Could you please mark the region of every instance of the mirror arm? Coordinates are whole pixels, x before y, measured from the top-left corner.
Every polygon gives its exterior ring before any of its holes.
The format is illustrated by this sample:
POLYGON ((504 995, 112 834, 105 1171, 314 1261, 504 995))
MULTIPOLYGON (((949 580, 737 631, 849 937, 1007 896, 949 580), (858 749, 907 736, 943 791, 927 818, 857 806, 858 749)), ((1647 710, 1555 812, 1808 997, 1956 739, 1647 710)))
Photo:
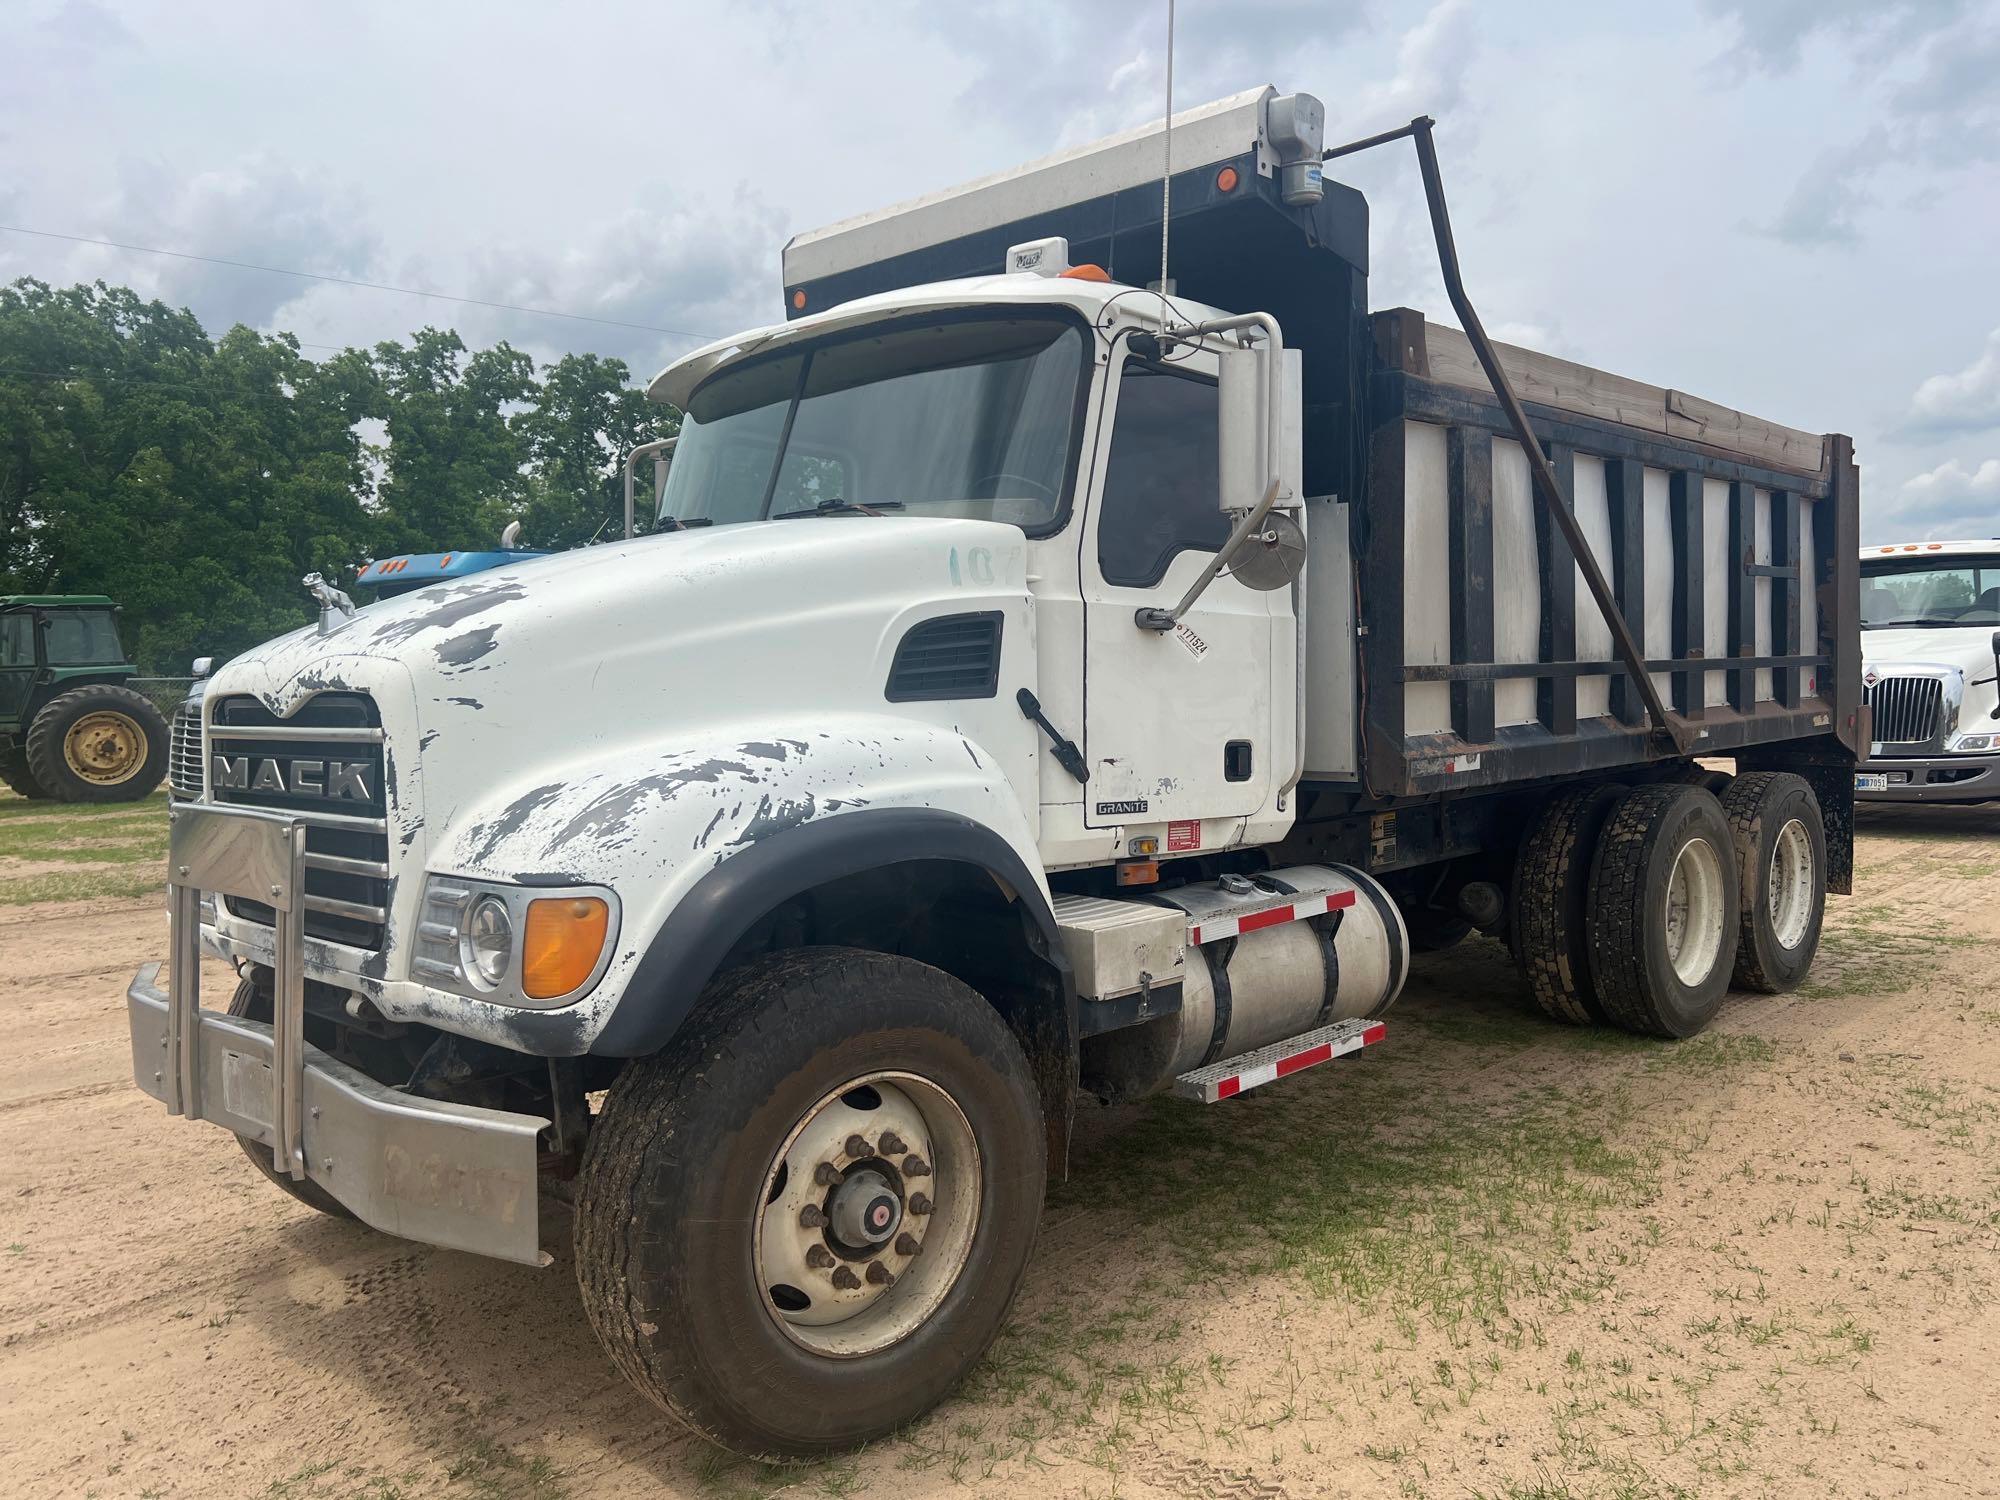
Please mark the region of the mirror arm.
POLYGON ((1280 482, 1275 472, 1260 501, 1239 520, 1221 549, 1216 553, 1179 602, 1171 610, 1149 605, 1135 610, 1135 623, 1140 629, 1162 633, 1172 630, 1232 559, 1274 505, 1279 493, 1280 482))
POLYGON ((667 453, 672 450, 678 439, 677 435, 636 446, 627 456, 623 464, 624 498, 624 537, 629 540, 635 536, 635 473, 637 461, 646 455, 667 453))

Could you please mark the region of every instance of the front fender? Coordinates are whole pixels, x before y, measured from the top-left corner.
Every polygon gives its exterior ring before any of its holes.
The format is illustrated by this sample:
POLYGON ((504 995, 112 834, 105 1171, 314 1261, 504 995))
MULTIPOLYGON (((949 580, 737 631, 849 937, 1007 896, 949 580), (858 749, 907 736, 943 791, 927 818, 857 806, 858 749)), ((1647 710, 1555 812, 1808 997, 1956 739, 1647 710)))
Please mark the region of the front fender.
POLYGON ((800 735, 763 738, 747 731, 696 749, 675 750, 636 764, 629 753, 511 789, 487 811, 459 820, 430 860, 433 872, 528 884, 603 884, 618 890, 623 913, 613 958, 593 992, 568 1007, 510 1012, 504 1026, 511 1044, 536 1054, 636 1056, 654 1052, 671 1037, 728 951, 750 924, 779 903, 824 881, 911 859, 942 858, 981 866, 1021 900, 1038 948, 1059 967, 1062 955, 1028 817, 997 759, 968 738, 937 726, 888 716, 853 716, 800 735))

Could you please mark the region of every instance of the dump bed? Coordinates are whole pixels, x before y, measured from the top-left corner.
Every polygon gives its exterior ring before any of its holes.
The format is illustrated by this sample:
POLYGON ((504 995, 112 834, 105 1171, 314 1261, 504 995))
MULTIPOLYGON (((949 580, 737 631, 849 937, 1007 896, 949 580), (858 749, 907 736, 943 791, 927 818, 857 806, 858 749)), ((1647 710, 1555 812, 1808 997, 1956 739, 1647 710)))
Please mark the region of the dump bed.
MULTIPOLYGON (((1465 335, 1401 308, 1371 317, 1361 504, 1349 510, 1359 662, 1354 709, 1327 692, 1310 702, 1309 774, 1391 795, 1502 783, 1645 760, 1667 752, 1647 731, 1644 709, 1561 534, 1532 491, 1528 463, 1465 335), (1358 712, 1358 744, 1344 737, 1358 712)), ((1785 427, 1685 394, 1502 344, 1500 360, 1667 703, 1697 731, 1696 754, 1829 735, 1856 749, 1858 481, 1849 439, 1785 427)), ((1335 644, 1316 631, 1308 680, 1336 681, 1335 644)), ((1324 574, 1314 589, 1313 608, 1341 609, 1324 574)))

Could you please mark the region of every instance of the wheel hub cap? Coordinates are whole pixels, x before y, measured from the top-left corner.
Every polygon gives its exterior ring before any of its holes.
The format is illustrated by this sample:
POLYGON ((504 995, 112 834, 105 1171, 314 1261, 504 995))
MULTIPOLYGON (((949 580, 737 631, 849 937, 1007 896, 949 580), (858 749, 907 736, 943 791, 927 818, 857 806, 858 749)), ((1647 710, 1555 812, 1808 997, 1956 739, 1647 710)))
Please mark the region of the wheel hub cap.
POLYGON ((828 1213, 833 1234, 848 1247, 874 1246, 886 1243, 894 1236, 903 1219, 903 1203, 885 1176, 872 1169, 860 1169, 849 1175, 834 1192, 828 1213))

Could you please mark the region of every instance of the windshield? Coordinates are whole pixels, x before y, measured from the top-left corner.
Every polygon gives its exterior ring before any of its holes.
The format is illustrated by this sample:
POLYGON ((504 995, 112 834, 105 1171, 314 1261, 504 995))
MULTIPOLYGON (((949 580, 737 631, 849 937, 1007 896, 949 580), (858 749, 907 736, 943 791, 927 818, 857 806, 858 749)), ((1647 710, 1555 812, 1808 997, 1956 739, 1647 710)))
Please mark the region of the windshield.
POLYGON ((45 641, 48 663, 53 666, 119 664, 123 659, 112 613, 109 609, 83 609, 50 613, 46 618, 45 641))
POLYGON ((841 336, 721 373, 701 386, 690 400, 661 500, 659 516, 694 525, 736 523, 846 506, 892 509, 895 513, 992 519, 1034 530, 1054 522, 1062 509, 1087 354, 1086 331, 1067 318, 1029 315, 1002 319, 954 319, 897 327, 861 337, 841 336))
POLYGON ((1936 558, 1863 567, 1861 596, 1862 628, 2000 625, 2000 557, 1961 557, 1948 560, 1936 558))

